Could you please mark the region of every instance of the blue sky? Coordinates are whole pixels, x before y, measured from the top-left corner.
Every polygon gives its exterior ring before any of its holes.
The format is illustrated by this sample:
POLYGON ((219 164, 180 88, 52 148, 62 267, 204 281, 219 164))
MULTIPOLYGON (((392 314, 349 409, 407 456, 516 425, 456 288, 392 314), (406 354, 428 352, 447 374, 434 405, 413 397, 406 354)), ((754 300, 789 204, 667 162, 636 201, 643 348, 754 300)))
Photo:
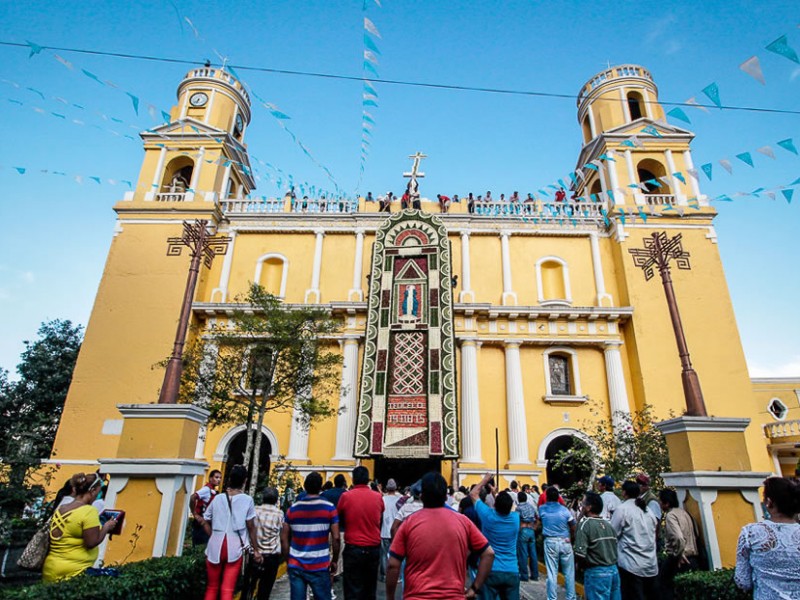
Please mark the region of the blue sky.
MULTIPOLYGON (((218 63, 223 55, 231 64, 362 76, 365 15, 380 31, 377 71, 383 79, 575 94, 586 80, 610 64, 637 63, 652 71, 663 101, 707 100, 699 90, 716 81, 724 104, 800 110, 800 66, 763 48, 782 34, 800 52, 800 13, 795 2, 723 2, 621 3, 593 2, 455 2, 367 0, 365 13, 362 1, 222 2, 46 2, 0 2, 0 41, 140 54, 218 63), (737 68, 754 54, 759 57, 767 83, 763 86, 737 68)), ((86 325, 112 237, 114 206, 127 188, 121 180, 136 180, 143 153, 136 132, 160 123, 149 116, 147 104, 168 110, 189 66, 59 52, 77 68, 68 71, 48 49, 29 59, 26 48, 0 46, 0 118, 6 140, 0 146, 0 209, 6 249, 0 257, 0 300, 3 334, 0 338, 0 367, 13 370, 25 339, 32 339, 41 321, 63 317, 86 325), (120 88, 100 84, 80 72, 81 67, 120 88), (141 98, 138 117, 126 92, 141 98)), ((360 191, 402 191, 408 153, 425 151, 423 194, 535 191, 574 169, 581 142, 574 100, 397 86, 376 82, 378 107, 371 109, 376 123, 360 191)), ((790 206, 778 192, 777 199, 744 197, 717 204, 719 245, 752 375, 800 375, 800 319, 795 315, 800 283, 796 244, 800 192, 790 206)), ((703 192, 711 196, 785 185, 800 177, 800 158, 778 147, 775 142, 792 137, 800 148, 800 115, 686 109, 697 137, 693 146, 695 164, 714 163, 713 181, 701 181, 703 192), (754 169, 733 157, 746 150, 754 154, 754 169), (774 148, 775 161, 754 151, 766 145, 774 148), (726 173, 717 161, 728 157, 733 164, 733 176, 726 173)), ((345 190, 353 191, 359 182, 362 85, 358 82, 237 70, 253 91, 291 117, 287 125, 345 190)), ((264 108, 255 103, 246 142, 252 155, 292 175, 296 183, 332 188, 322 169, 310 160, 264 108)), ((255 193, 274 197, 278 189, 264 178, 255 193)))

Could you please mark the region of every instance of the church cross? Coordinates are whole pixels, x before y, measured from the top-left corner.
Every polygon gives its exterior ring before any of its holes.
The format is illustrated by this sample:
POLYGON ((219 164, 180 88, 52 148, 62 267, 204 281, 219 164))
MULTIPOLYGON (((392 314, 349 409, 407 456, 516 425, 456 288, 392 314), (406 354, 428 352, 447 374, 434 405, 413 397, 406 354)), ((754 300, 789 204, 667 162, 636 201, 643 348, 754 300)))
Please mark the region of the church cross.
POLYGON ((427 155, 417 152, 413 155, 407 157, 413 159, 412 170, 409 172, 404 172, 403 176, 410 179, 412 181, 416 181, 417 178, 424 178, 425 174, 419 170, 420 162, 422 158, 427 158, 427 155))

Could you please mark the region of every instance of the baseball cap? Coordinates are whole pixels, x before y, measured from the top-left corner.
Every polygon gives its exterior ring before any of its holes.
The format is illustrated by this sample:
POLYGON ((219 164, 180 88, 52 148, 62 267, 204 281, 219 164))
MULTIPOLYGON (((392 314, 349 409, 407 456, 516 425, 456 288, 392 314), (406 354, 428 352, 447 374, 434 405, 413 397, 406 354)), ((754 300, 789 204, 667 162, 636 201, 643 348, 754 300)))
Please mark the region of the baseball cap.
POLYGON ((641 473, 637 475, 635 479, 636 483, 649 486, 650 484, 650 477, 643 473, 641 473))
POLYGON ((610 476, 606 475, 597 479, 598 482, 602 484, 606 487, 609 488, 613 488, 615 484, 615 483, 614 479, 610 476))

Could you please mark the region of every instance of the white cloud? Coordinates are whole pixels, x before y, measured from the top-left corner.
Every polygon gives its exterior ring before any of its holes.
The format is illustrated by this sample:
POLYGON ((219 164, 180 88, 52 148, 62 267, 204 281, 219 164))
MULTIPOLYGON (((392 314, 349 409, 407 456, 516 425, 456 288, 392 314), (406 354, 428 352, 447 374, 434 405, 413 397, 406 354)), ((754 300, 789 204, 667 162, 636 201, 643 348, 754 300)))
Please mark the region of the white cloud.
POLYGON ((800 377, 800 355, 796 355, 787 358, 784 362, 772 364, 767 366, 751 361, 748 365, 751 377, 800 377))

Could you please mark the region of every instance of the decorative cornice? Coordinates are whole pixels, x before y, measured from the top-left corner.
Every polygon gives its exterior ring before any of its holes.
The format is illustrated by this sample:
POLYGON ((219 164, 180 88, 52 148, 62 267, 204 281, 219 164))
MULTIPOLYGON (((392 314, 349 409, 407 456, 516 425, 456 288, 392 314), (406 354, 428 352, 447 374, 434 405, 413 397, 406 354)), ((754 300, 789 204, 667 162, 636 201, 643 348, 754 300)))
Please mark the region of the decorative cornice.
POLYGON ((747 427, 751 420, 747 418, 712 417, 683 416, 656 423, 655 426, 665 435, 684 432, 743 432, 747 427))
POLYGON ((173 419, 187 419, 205 425, 209 415, 209 411, 200 407, 189 404, 120 404, 116 406, 124 418, 173 419))
POLYGON ((105 474, 129 476, 148 476, 152 477, 163 476, 182 476, 203 474, 209 465, 205 460, 177 459, 135 458, 104 458, 99 460, 101 472, 105 474))
POLYGON ((691 471, 687 472, 670 472, 661 474, 666 486, 678 488, 734 489, 758 488, 762 486, 764 480, 772 475, 773 473, 745 471, 691 471))

